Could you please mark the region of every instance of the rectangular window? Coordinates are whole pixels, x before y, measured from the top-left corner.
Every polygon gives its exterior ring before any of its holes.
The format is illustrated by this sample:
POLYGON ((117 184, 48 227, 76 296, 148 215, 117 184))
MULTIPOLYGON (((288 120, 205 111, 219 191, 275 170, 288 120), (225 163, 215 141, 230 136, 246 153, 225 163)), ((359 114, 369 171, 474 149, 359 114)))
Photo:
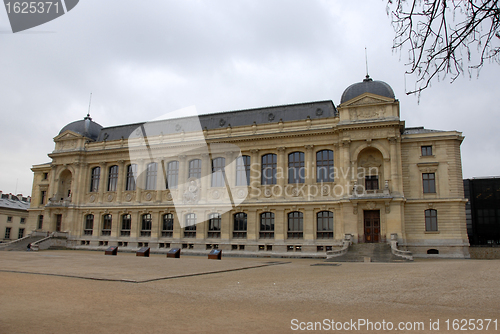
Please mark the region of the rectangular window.
POLYGON ((164 237, 172 237, 173 235, 174 215, 169 213, 163 216, 162 235, 164 237))
POLYGON ((201 160, 199 159, 196 159, 189 161, 189 171, 188 178, 194 177, 195 178, 200 179, 201 177, 201 160))
POLYGON ((117 190, 118 172, 118 166, 114 165, 116 166, 111 166, 109 170, 108 183, 108 191, 109 191, 113 192, 117 190))
POLYGON ((12 217, 10 216, 7 217, 7 222, 12 222, 12 217))
POLYGON ((167 168, 167 181, 166 188, 169 189, 173 189, 177 188, 178 184, 179 168, 179 162, 177 161, 172 161, 168 163, 167 168))
POLYGON ((316 172, 317 182, 334 182, 334 171, 333 150, 323 150, 316 153, 316 172))
POLYGON ((127 170, 126 189, 128 191, 135 191, 136 189, 136 182, 135 182, 137 175, 137 166, 136 164, 132 164, 127 166, 127 170))
POLYGON ((378 190, 379 188, 378 177, 377 175, 367 176, 365 178, 365 189, 368 190, 378 190))
POLYGON ((112 215, 110 214, 105 214, 103 217, 102 233, 101 231, 102 236, 107 236, 111 235, 112 219, 112 215))
POLYGON ((207 237, 210 238, 220 238, 221 228, 221 218, 219 214, 212 214, 209 216, 208 227, 208 232, 207 237))
POLYGON ((187 238, 195 238, 196 236, 196 214, 187 214, 185 218, 186 226, 184 229, 184 237, 187 238))
POLYGON ((305 156, 303 152, 293 152, 288 155, 288 184, 299 183, 304 183, 305 179, 305 156))
POLYGON ((277 181, 276 177, 277 173, 277 155, 275 154, 267 154, 262 156, 261 170, 261 184, 264 185, 272 184, 276 184, 277 181))
POLYGON ((143 237, 149 237, 151 236, 152 218, 151 214, 145 214, 143 215, 142 216, 142 222, 140 235, 143 237))
POLYGON ((47 180, 48 178, 48 173, 44 172, 46 173, 43 173, 43 180, 47 180))
POLYGON ((246 186, 250 185, 250 156, 243 155, 243 156, 238 157, 236 160, 236 186, 246 186))
POLYGON ((123 236, 130 236, 131 224, 131 215, 129 214, 124 214, 122 217, 122 222, 120 235, 123 236))
POLYGON ((91 214, 87 215, 86 214, 85 222, 84 235, 92 235, 93 233, 93 228, 94 216, 91 214))
POLYGON ((100 167, 96 167, 91 170, 91 179, 90 192, 97 192, 99 187, 100 173, 100 167))
POLYGON ((19 228, 18 233, 18 239, 20 239, 24 237, 24 235, 25 229, 23 228, 19 228))
POLYGON ((260 227, 259 238, 268 239, 273 239, 274 237, 274 213, 270 212, 265 212, 260 215, 260 227))
POLYGON ((432 150, 432 146, 421 146, 421 152, 422 156, 431 156, 433 155, 432 150))
POLYGON ((437 222, 437 210, 429 209, 430 210, 425 210, 425 225, 426 231, 438 231, 437 222))
POLYGON ((223 187, 225 183, 225 158, 220 157, 212 160, 212 171, 211 186, 214 187, 223 187))
POLYGON ((301 212, 292 212, 288 214, 288 231, 287 236, 290 240, 295 238, 299 239, 303 238, 303 213, 301 212))
POLYGON ((317 213, 317 238, 320 239, 333 239, 333 219, 334 217, 333 212, 329 211, 323 211, 317 213))
POLYGON ((156 189, 157 171, 157 163, 154 163, 154 162, 147 165, 146 178, 146 190, 152 190, 156 189))
POLYGON ((38 218, 38 228, 40 231, 43 227, 43 215, 39 215, 38 218))
POLYGON ((435 173, 424 173, 422 174, 423 184, 423 193, 436 193, 435 184, 435 173))
POLYGON ((6 227, 4 238, 5 239, 10 239, 11 227, 6 227))
POLYGON ((247 236, 247 214, 245 213, 238 213, 234 215, 234 221, 233 238, 246 238, 247 236))
POLYGON ((41 197, 40 204, 43 205, 45 204, 46 196, 46 191, 41 191, 41 197))
POLYGON ((20 218, 20 223, 23 224, 25 223, 25 218, 20 218))

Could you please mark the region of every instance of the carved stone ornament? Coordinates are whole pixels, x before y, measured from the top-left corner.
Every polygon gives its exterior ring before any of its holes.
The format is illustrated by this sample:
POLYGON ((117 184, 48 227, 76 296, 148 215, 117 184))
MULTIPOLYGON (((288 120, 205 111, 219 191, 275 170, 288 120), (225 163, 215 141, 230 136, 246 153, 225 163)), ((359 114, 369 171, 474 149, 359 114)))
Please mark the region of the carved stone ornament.
POLYGON ((376 203, 374 202, 369 202, 367 203, 367 207, 370 211, 371 210, 375 209, 376 205, 376 203))
POLYGON ((113 196, 114 198, 113 194, 108 194, 107 199, 108 203, 109 202, 113 201, 113 196))
POLYGON ((360 161, 360 166, 363 167, 367 168, 372 167, 381 167, 382 164, 381 161, 373 157, 373 155, 369 155, 367 159, 364 159, 360 161))
POLYGON ((178 132, 181 131, 182 128, 180 124, 176 124, 175 126, 175 130, 178 132))
POLYGON ((145 195, 145 199, 148 201, 152 201, 151 200, 153 196, 151 192, 149 192, 145 195))
POLYGON ((264 191, 264 196, 268 198, 272 196, 272 192, 270 188, 266 188, 264 191))
POLYGON ((172 201, 173 198, 171 192, 167 192, 167 193, 165 197, 167 201, 172 201))
POLYGON ((320 108, 319 107, 316 111, 316 116, 322 116, 323 114, 323 110, 320 108))
POLYGON ((93 203, 93 201, 94 203, 96 199, 95 195, 91 195, 89 199, 89 202, 93 203))
POLYGON ((269 121, 273 121, 275 119, 275 115, 273 113, 269 113, 268 115, 268 119, 269 121))
POLYGON ((190 178, 192 179, 188 180, 188 184, 185 191, 183 195, 183 202, 186 204, 197 204, 199 200, 199 187, 197 181, 198 180, 194 178, 190 178))
POLYGON ((128 193, 130 194, 126 194, 125 199, 128 203, 129 202, 132 200, 132 194, 128 193))
POLYGON ((237 197, 241 199, 245 198, 247 196, 248 192, 246 189, 239 189, 237 192, 237 197))
POLYGON ((322 187, 322 195, 325 196, 329 195, 330 191, 330 187, 325 185, 325 186, 322 187))
POLYGON ((219 124, 220 127, 223 127, 226 123, 227 122, 223 119, 220 119, 219 124))
POLYGON ((212 190, 212 198, 215 199, 219 199, 221 194, 220 193, 218 190, 214 190, 213 192, 212 190))

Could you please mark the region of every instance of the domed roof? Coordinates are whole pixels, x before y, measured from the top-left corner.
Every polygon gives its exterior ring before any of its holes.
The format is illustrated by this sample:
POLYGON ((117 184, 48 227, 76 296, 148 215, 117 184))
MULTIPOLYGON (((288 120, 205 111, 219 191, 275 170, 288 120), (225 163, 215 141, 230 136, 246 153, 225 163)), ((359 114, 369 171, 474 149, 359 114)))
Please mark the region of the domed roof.
POLYGON ((102 126, 97 123, 93 121, 88 113, 87 116, 82 120, 75 121, 63 127, 59 133, 60 134, 68 130, 75 132, 91 139, 95 140, 97 139, 102 128, 102 126))
POLYGON ((394 91, 392 89, 388 84, 382 81, 374 81, 367 75, 365 79, 361 82, 350 85, 343 93, 341 99, 341 104, 354 98, 364 93, 370 93, 394 99, 395 97, 394 91))

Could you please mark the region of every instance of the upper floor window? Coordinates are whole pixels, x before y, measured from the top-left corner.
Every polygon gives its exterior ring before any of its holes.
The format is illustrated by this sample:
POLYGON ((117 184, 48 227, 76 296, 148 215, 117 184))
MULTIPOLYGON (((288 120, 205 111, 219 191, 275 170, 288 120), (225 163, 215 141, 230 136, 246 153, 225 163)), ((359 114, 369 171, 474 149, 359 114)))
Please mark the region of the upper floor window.
POLYGON ((46 191, 41 191, 41 196, 40 203, 41 205, 45 204, 46 196, 46 191))
POLYGON ((247 214, 245 213, 241 212, 234 215, 234 221, 233 238, 246 238, 247 232, 247 214))
POLYGON ((225 182, 224 183, 225 175, 225 158, 220 157, 212 160, 212 173, 211 186, 214 187, 220 187, 224 186, 225 182))
POLYGON ((48 173, 46 172, 44 173, 43 174, 43 180, 47 180, 48 178, 48 173))
POLYGON ((421 146, 421 155, 424 156, 431 156, 433 155, 432 150, 432 146, 421 146))
POLYGON ((378 190, 379 188, 378 176, 376 175, 372 175, 370 176, 366 176, 365 179, 365 189, 368 190, 378 190))
POLYGON ((152 220, 152 215, 150 214, 143 214, 142 217, 142 222, 141 227, 140 236, 144 236, 148 237, 151 236, 152 220))
POLYGON ((21 217, 23 218, 20 218, 20 223, 23 224, 25 223, 25 218, 21 217))
POLYGON ((303 214, 304 213, 295 211, 296 212, 290 212, 288 215, 288 232, 287 237, 290 238, 303 238, 303 214))
POLYGON ((135 182, 137 175, 137 166, 136 164, 132 164, 127 166, 127 171, 126 186, 126 190, 128 191, 132 191, 136 190, 136 180, 135 182))
POLYGON ((288 155, 288 183, 292 184, 295 183, 304 183, 305 177, 304 158, 305 156, 303 152, 293 152, 288 155))
POLYGON ((266 238, 273 239, 274 237, 274 213, 270 212, 265 212, 260 214, 260 228, 259 237, 262 238, 266 238))
POLYGON ((157 163, 153 162, 147 165, 146 176, 146 190, 152 190, 156 189, 157 171, 157 163))
POLYGON ((329 238, 333 238, 333 216, 334 218, 333 212, 329 211, 322 211, 317 213, 317 238, 320 239, 329 238))
POLYGON ((424 173, 422 174, 423 186, 423 192, 426 193, 436 193, 435 184, 435 173, 424 173))
POLYGON ((437 210, 431 209, 427 209, 429 210, 425 210, 425 227, 426 231, 438 231, 437 220, 437 210))
POLYGON ((189 178, 193 177, 199 179, 201 178, 201 160, 199 159, 196 159, 189 161, 189 172, 188 176, 189 178))
POLYGON ((85 216, 85 222, 84 231, 84 235, 92 235, 93 233, 93 232, 94 214, 89 214, 85 216))
POLYGON ((7 218, 7 222, 12 222, 12 216, 8 216, 7 218))
POLYGON ((130 236, 131 226, 131 215, 129 214, 125 214, 123 215, 122 216, 122 222, 120 234, 122 236, 130 236))
POLYGON ((210 238, 220 238, 221 230, 221 218, 220 214, 216 213, 214 213, 209 215, 208 228, 208 232, 207 237, 210 238))
POLYGON ((177 161, 172 161, 167 164, 167 183, 166 185, 167 189, 173 189, 177 188, 178 184, 179 168, 179 162, 177 161))
POLYGON ((334 156, 332 150, 324 150, 316 152, 316 172, 317 182, 334 182, 334 156))
POLYGON ((164 214, 163 218, 162 231, 162 236, 165 237, 173 237, 174 215, 170 213, 166 213, 168 214, 164 214))
POLYGON ((91 177, 90 192, 97 192, 99 188, 100 173, 101 169, 100 167, 93 167, 91 171, 91 177))
POLYGON ((101 231, 102 236, 107 236, 111 235, 112 219, 112 215, 110 214, 105 214, 104 216, 103 214, 103 218, 102 233, 101 231))
POLYGON ((108 186, 108 191, 113 191, 113 192, 117 190, 118 170, 118 166, 116 165, 109 167, 108 186))
POLYGON ((250 156, 242 155, 244 156, 239 156, 236 160, 236 186, 245 186, 250 185, 250 156))
POLYGON ((261 167, 262 171, 261 184, 265 185, 270 184, 276 184, 277 161, 277 155, 275 154, 267 154, 262 156, 262 162, 261 167))
POLYGON ((192 213, 186 215, 185 220, 186 225, 184 229, 184 237, 187 238, 195 238, 196 236, 196 214, 192 213))

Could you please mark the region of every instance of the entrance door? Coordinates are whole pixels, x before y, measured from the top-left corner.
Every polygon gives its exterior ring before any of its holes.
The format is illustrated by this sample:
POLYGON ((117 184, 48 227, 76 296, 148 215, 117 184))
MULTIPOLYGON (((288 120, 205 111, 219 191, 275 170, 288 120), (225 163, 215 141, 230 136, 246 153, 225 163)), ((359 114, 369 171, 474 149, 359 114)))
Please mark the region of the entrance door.
POLYGON ((62 218, 62 214, 57 214, 56 217, 56 231, 60 232, 61 230, 62 218))
POLYGON ((380 210, 364 211, 364 234, 366 243, 376 243, 380 241, 380 210))

